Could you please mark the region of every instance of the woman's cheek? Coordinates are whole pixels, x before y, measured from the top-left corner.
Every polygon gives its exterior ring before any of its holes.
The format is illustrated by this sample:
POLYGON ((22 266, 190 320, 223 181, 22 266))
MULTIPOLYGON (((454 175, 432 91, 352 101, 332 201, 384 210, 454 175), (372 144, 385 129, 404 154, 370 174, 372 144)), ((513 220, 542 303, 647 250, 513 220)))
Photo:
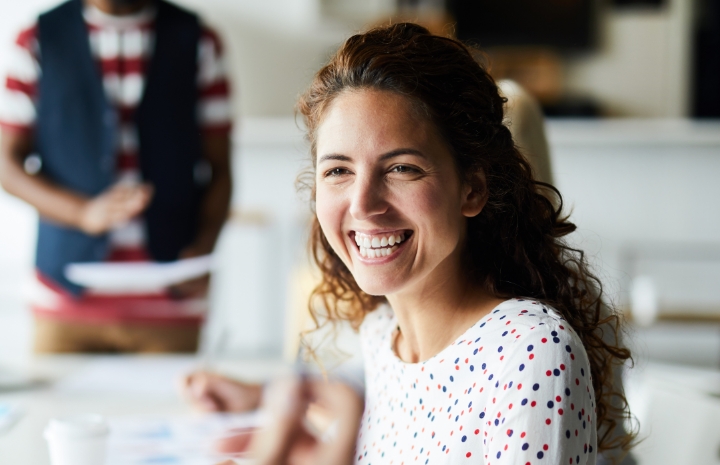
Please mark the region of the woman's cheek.
POLYGON ((340 221, 342 214, 335 203, 327 200, 333 197, 326 195, 319 187, 316 197, 316 214, 322 230, 324 234, 334 251, 341 257, 345 254, 339 249, 342 244, 342 226, 340 221))

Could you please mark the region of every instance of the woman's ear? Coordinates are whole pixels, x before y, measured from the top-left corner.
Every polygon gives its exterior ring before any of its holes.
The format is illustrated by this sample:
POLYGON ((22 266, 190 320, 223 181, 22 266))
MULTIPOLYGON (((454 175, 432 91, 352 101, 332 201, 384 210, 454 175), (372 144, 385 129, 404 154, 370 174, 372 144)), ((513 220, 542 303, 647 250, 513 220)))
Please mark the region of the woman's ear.
POLYGON ((481 171, 474 174, 470 182, 466 182, 463 187, 463 195, 461 208, 461 212, 466 218, 474 217, 481 213, 482 210, 486 204, 488 199, 484 172, 481 171))

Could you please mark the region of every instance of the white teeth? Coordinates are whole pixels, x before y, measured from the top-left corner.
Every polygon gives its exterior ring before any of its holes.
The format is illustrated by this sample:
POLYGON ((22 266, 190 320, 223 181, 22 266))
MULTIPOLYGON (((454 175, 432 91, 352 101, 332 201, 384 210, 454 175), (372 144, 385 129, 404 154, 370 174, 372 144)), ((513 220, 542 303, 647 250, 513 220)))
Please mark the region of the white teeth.
POLYGON ((398 247, 396 246, 405 240, 405 234, 403 233, 393 235, 389 235, 384 237, 380 236, 376 236, 374 237, 355 234, 354 239, 359 249, 361 257, 376 258, 387 256, 394 252, 398 247))

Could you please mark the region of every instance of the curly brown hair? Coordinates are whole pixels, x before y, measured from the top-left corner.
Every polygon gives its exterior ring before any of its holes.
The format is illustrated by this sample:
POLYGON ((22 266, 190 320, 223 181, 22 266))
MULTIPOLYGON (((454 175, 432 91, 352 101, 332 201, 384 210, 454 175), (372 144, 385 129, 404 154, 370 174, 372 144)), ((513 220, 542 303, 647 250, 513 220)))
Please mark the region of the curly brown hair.
MULTIPOLYGON (((406 97, 420 113, 431 120, 449 145, 461 178, 472 185, 477 183, 478 173, 484 174, 485 183, 474 187, 486 190, 487 202, 481 213, 467 221, 467 238, 464 254, 465 270, 477 284, 500 298, 527 297, 541 301, 555 308, 575 330, 587 351, 596 398, 600 450, 630 446, 634 436, 615 426, 630 415, 622 387, 613 382, 613 370, 630 358, 630 352, 617 344, 621 319, 603 303, 601 282, 591 273, 583 252, 570 246, 563 238, 577 229, 562 212, 562 198, 558 190, 551 185, 534 180, 531 167, 518 150, 507 127, 503 124, 504 100, 490 75, 473 57, 473 49, 453 39, 432 35, 423 27, 409 22, 374 29, 351 37, 316 75, 310 87, 300 99, 297 108, 304 119, 315 168, 316 131, 328 106, 338 95, 347 90, 369 89, 392 92, 406 97)), ((327 321, 348 320, 357 327, 365 316, 385 301, 385 297, 368 295, 360 289, 350 272, 329 244, 315 215, 310 236, 311 253, 322 275, 322 281, 314 290, 311 302, 321 301, 327 321)), ((311 304, 311 312, 316 312, 316 306, 311 304)))

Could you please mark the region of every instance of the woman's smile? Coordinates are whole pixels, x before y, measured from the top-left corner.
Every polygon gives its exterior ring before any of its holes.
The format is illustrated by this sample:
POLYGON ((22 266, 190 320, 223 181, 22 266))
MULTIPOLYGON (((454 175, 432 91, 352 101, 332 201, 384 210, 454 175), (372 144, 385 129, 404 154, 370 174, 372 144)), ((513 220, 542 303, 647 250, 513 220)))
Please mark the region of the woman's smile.
POLYGON ((350 239, 355 242, 357 252, 360 256, 359 259, 368 264, 379 264, 386 263, 394 259, 400 252, 406 242, 412 235, 412 230, 402 230, 378 232, 369 232, 351 231, 349 235, 350 239))

